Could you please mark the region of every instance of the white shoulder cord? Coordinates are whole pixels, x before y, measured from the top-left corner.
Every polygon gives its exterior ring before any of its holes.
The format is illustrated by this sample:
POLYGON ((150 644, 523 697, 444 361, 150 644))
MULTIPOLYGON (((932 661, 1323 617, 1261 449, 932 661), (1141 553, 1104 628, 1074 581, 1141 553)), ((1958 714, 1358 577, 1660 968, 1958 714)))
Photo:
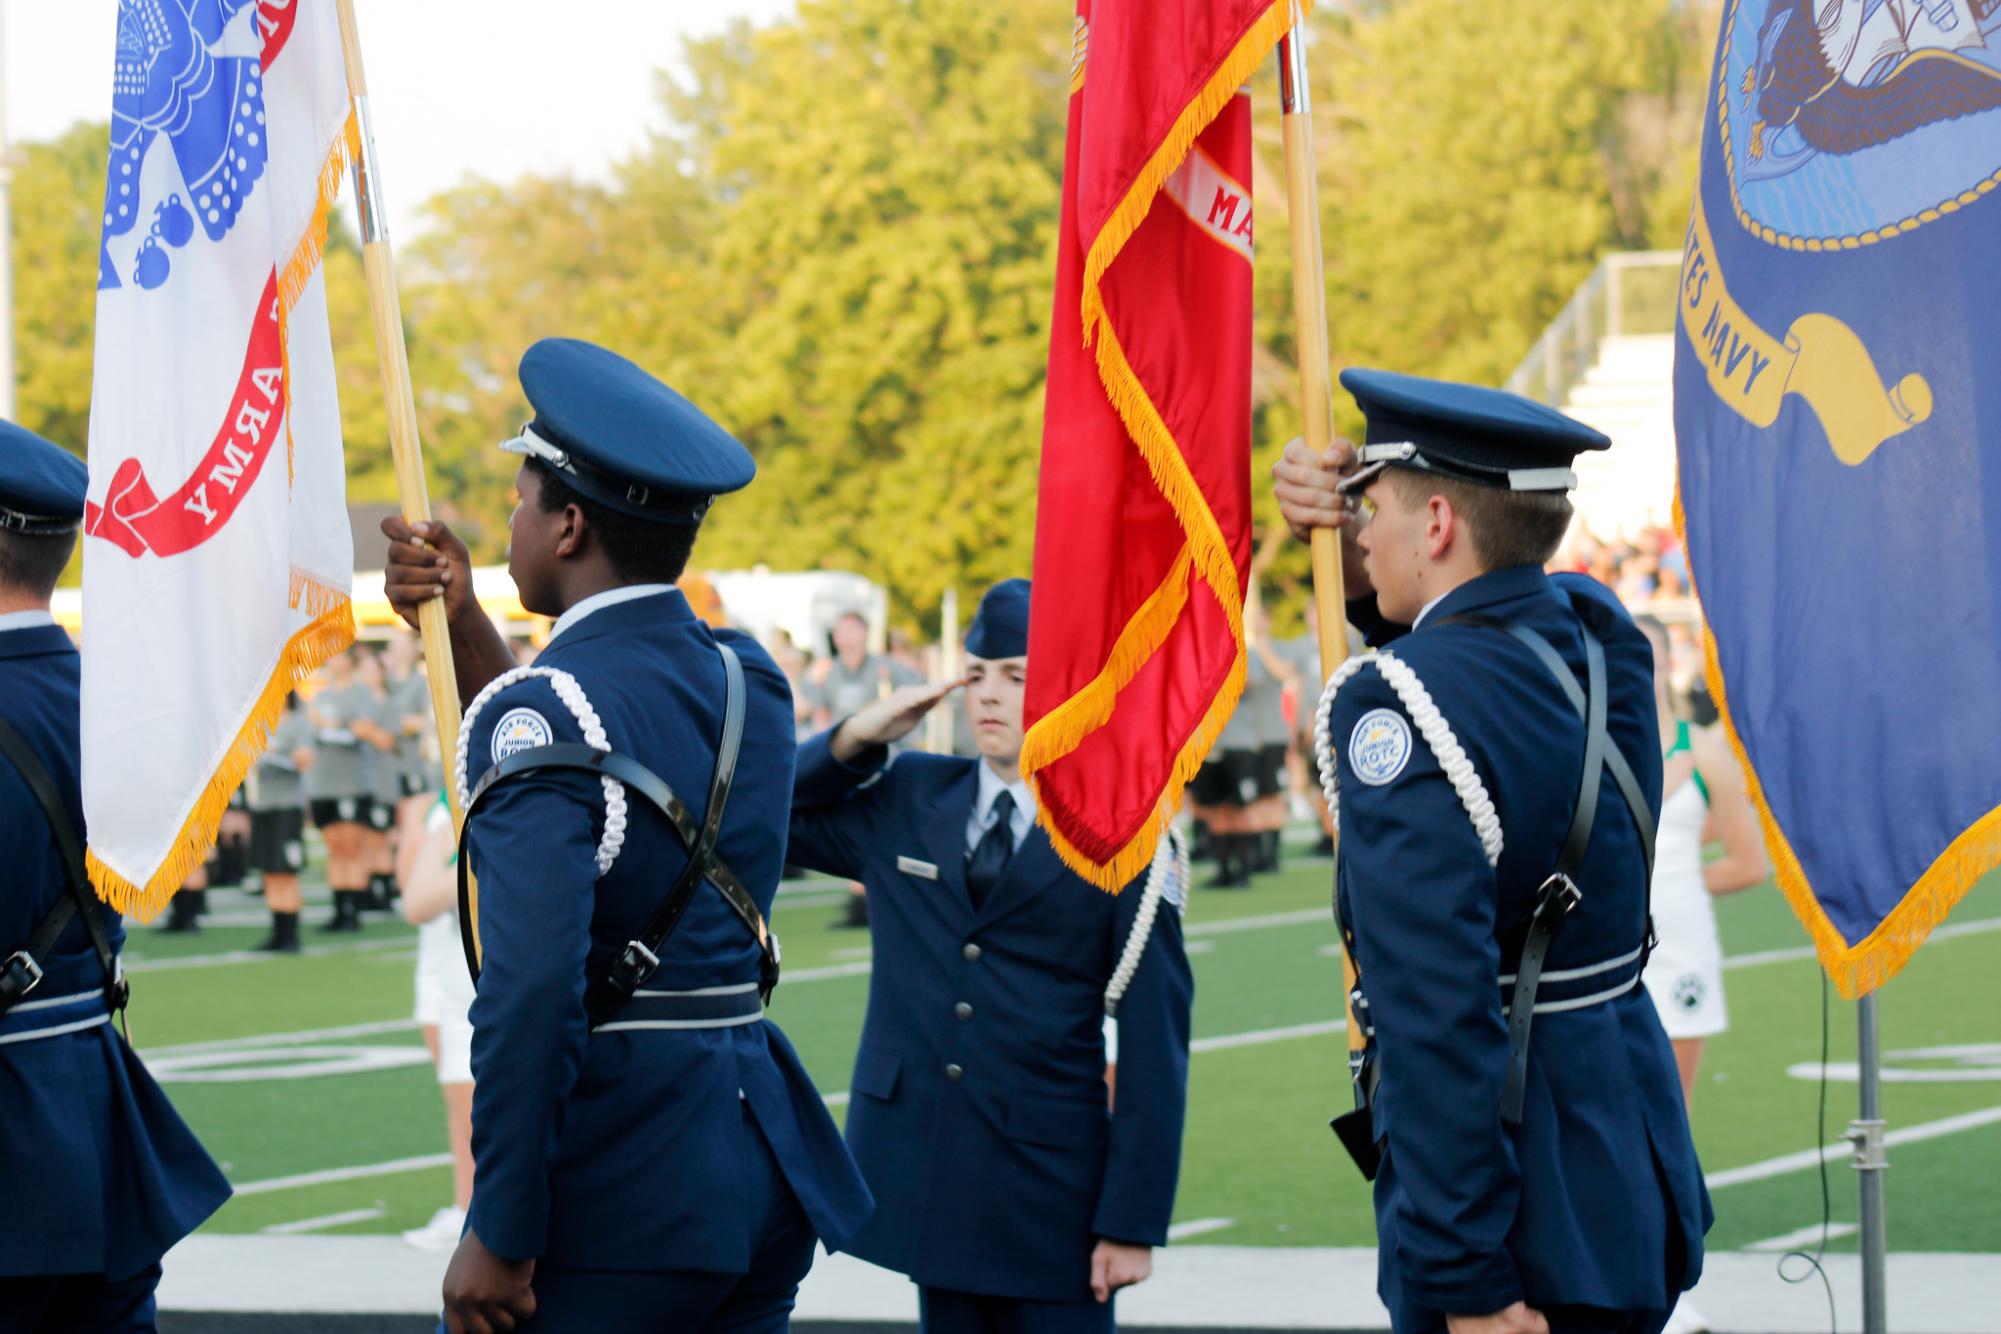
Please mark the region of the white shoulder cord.
MULTIPOLYGON (((601 752, 611 749, 600 718, 574 676, 558 669, 527 666, 514 668, 493 680, 477 695, 464 713, 458 737, 455 760, 455 783, 461 814, 471 805, 467 771, 468 744, 478 712, 499 692, 521 681, 535 677, 547 678, 555 694, 571 713, 582 732, 587 745, 601 752)), ((624 842, 627 825, 628 807, 624 785, 611 777, 601 777, 606 803, 604 832, 595 856, 600 877, 610 870, 624 842)))
POLYGON ((1364 653, 1345 661, 1326 684, 1315 717, 1315 749, 1323 790, 1335 829, 1339 829, 1338 769, 1329 732, 1332 703, 1341 687, 1366 665, 1373 665, 1394 691, 1431 750, 1467 812, 1490 866, 1497 864, 1504 846, 1499 817, 1478 773, 1430 695, 1413 670, 1389 651, 1364 653))
POLYGON ((1160 841, 1147 878, 1131 932, 1104 994, 1105 1013, 1113 1018, 1142 960, 1162 898, 1166 893, 1169 877, 1176 877, 1185 894, 1190 878, 1189 854, 1184 837, 1170 826, 1160 841))

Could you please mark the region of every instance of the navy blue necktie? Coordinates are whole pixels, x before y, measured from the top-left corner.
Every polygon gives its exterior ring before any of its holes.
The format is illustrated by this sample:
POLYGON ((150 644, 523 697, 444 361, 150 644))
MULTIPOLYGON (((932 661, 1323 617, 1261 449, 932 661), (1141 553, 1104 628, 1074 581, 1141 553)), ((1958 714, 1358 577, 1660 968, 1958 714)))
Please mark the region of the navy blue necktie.
POLYGON ((1010 793, 1004 790, 995 799, 991 808, 992 822, 970 854, 966 869, 966 881, 972 903, 976 910, 982 907, 987 895, 1003 876, 1014 849, 1011 821, 1015 803, 1010 793))

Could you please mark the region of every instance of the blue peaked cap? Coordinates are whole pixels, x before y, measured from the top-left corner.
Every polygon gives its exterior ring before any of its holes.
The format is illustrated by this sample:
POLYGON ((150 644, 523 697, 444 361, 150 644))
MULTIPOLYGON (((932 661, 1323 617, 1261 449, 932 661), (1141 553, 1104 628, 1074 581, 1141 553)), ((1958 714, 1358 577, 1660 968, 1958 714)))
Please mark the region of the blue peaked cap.
POLYGON ((0 420, 0 530, 31 535, 58 535, 76 531, 84 514, 88 477, 85 463, 67 450, 11 422, 0 420))
POLYGON ((1479 485, 1525 492, 1565 492, 1577 485, 1571 465, 1578 453, 1609 448, 1611 441, 1606 435, 1549 407, 1507 391, 1355 367, 1341 372, 1340 383, 1354 398, 1367 419, 1364 443, 1359 453, 1360 469, 1342 482, 1343 491, 1359 491, 1386 467, 1403 467, 1430 472, 1479 485))
POLYGON ((533 457, 555 470, 579 494, 622 513, 664 524, 698 525, 716 496, 740 490, 754 478, 755 464, 746 448, 686 398, 622 356, 581 340, 553 338, 533 343, 521 360, 518 379, 536 417, 517 438, 502 443, 502 450, 533 457))
POLYGON ((1028 651, 1028 636, 1030 580, 1015 578, 996 584, 983 596, 964 642, 965 652, 974 657, 991 661, 1025 656, 1028 651))

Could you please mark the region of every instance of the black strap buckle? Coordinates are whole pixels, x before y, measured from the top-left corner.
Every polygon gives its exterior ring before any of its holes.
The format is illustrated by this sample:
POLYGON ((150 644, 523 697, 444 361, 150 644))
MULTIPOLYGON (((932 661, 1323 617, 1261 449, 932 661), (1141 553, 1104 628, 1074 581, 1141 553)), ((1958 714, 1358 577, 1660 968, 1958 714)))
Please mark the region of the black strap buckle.
POLYGON ((1546 917, 1553 915, 1558 918, 1566 916, 1580 905, 1583 897, 1581 890, 1568 874, 1559 871, 1550 875, 1538 890, 1535 912, 1535 916, 1546 917))
POLYGON ((39 986, 45 974, 43 968, 27 950, 17 950, 0 965, 0 995, 11 1001, 25 997, 39 986))
POLYGON ((657 970, 660 964, 659 956, 640 940, 631 940, 611 964, 608 975, 610 981, 629 995, 648 980, 657 970))

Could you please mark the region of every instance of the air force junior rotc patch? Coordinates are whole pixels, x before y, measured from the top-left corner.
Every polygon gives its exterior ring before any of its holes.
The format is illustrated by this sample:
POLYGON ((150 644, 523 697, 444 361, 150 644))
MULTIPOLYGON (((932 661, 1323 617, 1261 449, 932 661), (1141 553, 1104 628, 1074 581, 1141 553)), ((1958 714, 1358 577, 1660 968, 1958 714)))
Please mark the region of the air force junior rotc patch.
POLYGON ((1386 708, 1377 708, 1363 714, 1356 724, 1348 744, 1348 760, 1356 778, 1364 784, 1378 786, 1391 782, 1404 770, 1412 750, 1412 737, 1408 723, 1399 712, 1386 708))
POLYGON ((544 716, 534 709, 518 706, 501 717, 492 733, 491 748, 491 762, 496 764, 521 751, 550 744, 553 740, 553 731, 544 716))

